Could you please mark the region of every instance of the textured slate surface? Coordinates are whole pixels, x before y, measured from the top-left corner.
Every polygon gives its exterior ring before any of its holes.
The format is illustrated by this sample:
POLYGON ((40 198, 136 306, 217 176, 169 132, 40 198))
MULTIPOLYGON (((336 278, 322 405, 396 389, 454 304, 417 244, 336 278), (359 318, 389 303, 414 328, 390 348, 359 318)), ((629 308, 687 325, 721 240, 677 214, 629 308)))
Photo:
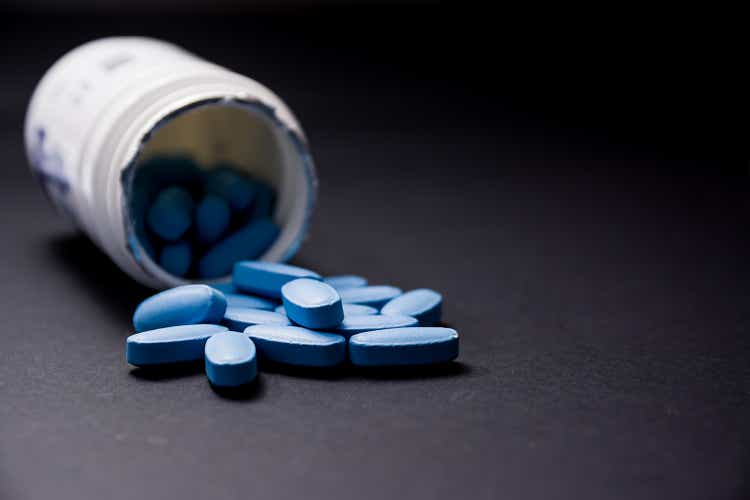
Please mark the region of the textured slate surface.
MULTIPOLYGON (((348 369, 331 373, 266 367, 252 392, 215 394, 198 367, 149 375, 124 363, 124 343, 133 307, 150 292, 132 283, 72 227, 55 215, 28 174, 21 144, 21 125, 27 97, 43 70, 66 48, 103 32, 138 31, 133 20, 119 24, 59 25, 20 54, 10 49, 30 24, 5 32, 0 107, 0 219, 4 236, 0 272, 3 342, 0 352, 0 492, 2 498, 520 498, 742 498, 748 495, 748 371, 750 312, 747 174, 721 171, 714 162, 683 159, 576 137, 569 146, 558 131, 542 128, 520 130, 466 116, 457 102, 437 111, 432 105, 446 87, 425 98, 420 80, 385 70, 381 86, 372 86, 371 74, 335 70, 344 60, 324 43, 303 49, 315 56, 290 69, 294 45, 282 33, 243 36, 263 49, 243 56, 229 35, 173 30, 172 37, 210 58, 256 76, 288 99, 308 131, 321 176, 320 205, 311 235, 294 262, 325 274, 356 273, 406 289, 427 286, 445 293, 445 322, 461 332, 461 356, 451 367, 431 371, 361 372, 348 369), (267 55, 275 40, 287 40, 275 59, 267 55), (320 74, 318 62, 335 74, 320 74)), ((140 32, 160 33, 153 22, 140 32)))

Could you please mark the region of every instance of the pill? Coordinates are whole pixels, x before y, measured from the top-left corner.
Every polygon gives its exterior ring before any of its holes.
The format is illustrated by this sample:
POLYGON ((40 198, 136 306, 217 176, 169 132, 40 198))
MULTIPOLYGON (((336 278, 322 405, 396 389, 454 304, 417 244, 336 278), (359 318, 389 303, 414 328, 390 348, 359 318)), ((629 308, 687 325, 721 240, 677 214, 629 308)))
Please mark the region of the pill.
POLYGON ((212 384, 219 387, 233 387, 249 383, 255 378, 257 373, 256 350, 254 344, 245 334, 232 331, 224 331, 211 336, 205 344, 205 369, 207 377, 212 384))
MULTIPOLYGON (((358 304, 342 304, 344 316, 363 315, 371 315, 378 314, 378 310, 372 307, 367 306, 358 304)), ((281 305, 277 307, 276 306, 275 311, 281 314, 286 314, 285 307, 281 305)))
POLYGON ((137 332, 171 326, 204 323, 220 323, 226 309, 226 300, 221 292, 205 285, 183 285, 161 292, 141 302, 136 309, 133 318, 134 326, 137 332))
POLYGON ((190 195, 185 189, 178 187, 169 187, 160 192, 148 210, 147 217, 148 227, 159 237, 168 241, 173 241, 181 238, 192 224, 194 204, 190 195))
POLYGON ((234 211, 243 212, 250 208, 255 196, 256 191, 254 182, 249 179, 232 167, 226 164, 220 164, 207 173, 205 187, 208 192, 224 198, 234 211))
POLYGON ((173 275, 181 277, 186 275, 190 268, 192 257, 192 249, 189 243, 183 241, 166 245, 162 248, 159 259, 159 264, 164 270, 173 275))
POLYGON ((242 308, 259 309, 272 311, 276 306, 277 302, 272 301, 261 297, 237 293, 224 293, 227 303, 227 308, 242 308))
POLYGON ((207 285, 215 289, 220 291, 225 294, 230 293, 238 293, 237 289, 235 288, 231 282, 219 282, 217 283, 211 283, 207 285))
POLYGON ((306 328, 294 326, 256 325, 247 328, 244 333, 254 342, 260 356, 275 362, 294 365, 319 367, 334 366, 343 362, 346 357, 346 340, 341 335, 314 331, 306 328))
POLYGON ((367 286, 368 282, 366 278, 354 275, 341 275, 326 277, 324 281, 336 289, 341 290, 347 288, 363 287, 367 286))
POLYGON ((236 263, 233 270, 232 280, 235 287, 242 291, 272 298, 281 298, 281 287, 288 282, 299 278, 322 279, 318 274, 306 269, 285 264, 259 261, 245 261, 236 263))
POLYGON ((196 207, 195 216, 196 231, 198 239, 202 244, 210 244, 216 241, 222 236, 229 226, 231 215, 231 210, 227 202, 221 197, 214 195, 206 195, 196 207))
POLYGON ((289 319, 284 315, 269 310, 253 309, 238 307, 228 307, 224 315, 223 324, 232 330, 237 331, 242 331, 249 326, 261 324, 284 325, 291 325, 289 319))
POLYGON ((349 340, 349 357, 352 364, 362 366, 379 366, 420 365, 447 362, 457 357, 459 348, 458 333, 454 329, 439 327, 412 327, 371 331, 355 334, 349 340))
POLYGON ((380 309, 379 308, 389 301, 402 293, 400 289, 392 286, 367 286, 363 287, 347 288, 338 291, 343 303, 353 303, 366 305, 380 309))
POLYGON ((281 291, 286 314, 293 323, 312 329, 323 329, 332 328, 341 323, 344 318, 344 313, 341 300, 336 290, 329 285, 319 280, 303 278, 290 281, 282 286, 281 291))
POLYGON ((215 244, 199 261, 198 271, 201 278, 215 278, 229 274, 235 262, 247 259, 253 259, 261 256, 276 239, 279 233, 278 227, 269 219, 259 219, 249 223, 244 227, 215 244))
POLYGON ((131 335, 126 340, 126 359, 128 363, 137 366, 145 366, 170 363, 194 361, 202 359, 204 355, 204 346, 207 340, 213 335, 227 330, 224 326, 209 324, 193 324, 167 327, 145 331, 131 335))
POLYGON ((272 217, 273 209, 275 195, 273 189, 265 183, 260 182, 256 182, 255 186, 256 190, 252 208, 250 214, 250 219, 266 217, 272 217))
POLYGON ((409 316, 399 315, 363 315, 361 316, 345 316, 344 319, 333 332, 349 337, 354 334, 367 331, 408 327, 413 327, 418 325, 418 319, 409 316))
POLYGON ((430 289, 422 289, 411 290, 391 300, 382 307, 381 313, 385 315, 390 315, 395 314, 413 316, 419 320, 420 325, 429 326, 439 323, 441 318, 442 300, 442 295, 430 289))

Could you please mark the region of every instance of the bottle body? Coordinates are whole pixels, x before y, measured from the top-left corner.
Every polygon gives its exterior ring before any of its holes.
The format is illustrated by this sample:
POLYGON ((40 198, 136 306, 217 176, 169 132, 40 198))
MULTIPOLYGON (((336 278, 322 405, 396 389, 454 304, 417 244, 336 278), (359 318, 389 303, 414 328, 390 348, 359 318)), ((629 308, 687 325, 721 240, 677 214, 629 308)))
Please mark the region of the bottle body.
POLYGON ((291 257, 304 237, 314 208, 316 185, 315 171, 303 131, 289 109, 275 94, 255 81, 205 61, 173 45, 153 39, 126 37, 92 41, 68 53, 51 67, 36 88, 26 116, 25 143, 31 169, 54 205, 72 220, 129 275, 149 286, 162 289, 185 281, 164 271, 144 250, 135 234, 133 217, 129 210, 131 172, 145 158, 156 155, 187 155, 209 165, 228 161, 274 185, 279 197, 273 219, 282 230, 276 240, 260 258, 279 262, 291 257))

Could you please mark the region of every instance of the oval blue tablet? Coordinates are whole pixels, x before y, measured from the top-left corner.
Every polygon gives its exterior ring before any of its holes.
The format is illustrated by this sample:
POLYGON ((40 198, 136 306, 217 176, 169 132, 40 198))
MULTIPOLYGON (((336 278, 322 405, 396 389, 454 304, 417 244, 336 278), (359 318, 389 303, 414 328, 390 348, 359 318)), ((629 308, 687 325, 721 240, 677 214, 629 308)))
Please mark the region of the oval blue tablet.
POLYGON ((288 282, 300 278, 321 279, 320 275, 304 268, 278 263, 255 261, 245 261, 234 264, 232 279, 236 288, 245 292, 273 298, 281 298, 281 287, 288 282))
POLYGON ((367 331, 418 326, 418 319, 409 316, 399 315, 363 315, 361 316, 346 316, 340 325, 333 331, 347 337, 355 334, 367 331))
POLYGON ((276 308, 277 303, 268 299, 239 293, 224 293, 227 303, 227 308, 242 308, 259 309, 271 311, 276 308))
POLYGON ((203 198, 196 208, 195 213, 195 219, 196 231, 198 239, 202 244, 209 244, 214 242, 222 236, 229 226, 231 215, 231 210, 227 202, 222 198, 218 196, 209 194, 203 198))
POLYGON ((344 313, 341 300, 336 290, 328 284, 318 280, 304 278, 291 281, 282 286, 281 291, 286 314, 291 321, 299 325, 313 329, 323 329, 332 328, 341 323, 344 318, 344 313))
POLYGON ((292 326, 258 325, 247 328, 245 332, 255 344, 260 356, 275 362, 300 366, 325 367, 338 365, 346 359, 346 339, 340 335, 313 331, 302 327, 292 326))
MULTIPOLYGON (((378 310, 372 307, 358 304, 342 304, 343 309, 345 318, 347 316, 372 315, 378 314, 378 310)), ((286 315, 286 310, 282 304, 274 309, 278 313, 286 315)))
POLYGON ((247 384, 255 378, 257 373, 256 350, 254 344, 245 334, 232 331, 225 331, 211 336, 205 344, 205 369, 207 377, 212 384, 219 387, 233 387, 247 384))
POLYGON ((337 276, 331 276, 324 278, 324 281, 335 289, 340 290, 347 288, 351 288, 367 286, 368 282, 364 277, 353 275, 341 275, 337 276))
POLYGON ((386 303, 399 295, 403 292, 398 288, 390 286, 367 286, 363 287, 348 288, 338 291, 343 303, 351 303, 367 305, 378 309, 386 303))
POLYGON ((222 164, 206 173, 206 183, 205 187, 208 192, 224 198, 234 211, 242 212, 250 208, 253 202, 256 192, 255 183, 230 165, 222 164))
POLYGON ((349 340, 349 356, 352 364, 362 366, 383 366, 420 365, 440 363, 451 361, 457 357, 459 348, 458 333, 454 329, 438 327, 413 327, 363 332, 352 336, 349 340))
POLYGON ((190 268, 192 257, 192 249, 189 243, 183 241, 166 245, 162 248, 159 259, 159 265, 167 272, 175 276, 181 277, 186 275, 190 268))
POLYGON ((244 259, 253 259, 259 257, 273 244, 279 233, 279 228, 269 219, 259 219, 251 222, 242 228, 226 237, 214 245, 203 257, 199 262, 198 273, 203 278, 216 278, 230 274, 235 263, 244 259))
POLYGON ((183 236, 192 223, 194 203, 188 191, 179 187, 169 187, 160 192, 148 210, 147 215, 148 228, 165 241, 174 241, 183 236))
POLYGON ((126 359, 128 363, 137 366, 146 366, 171 363, 194 361, 202 359, 204 354, 204 346, 207 340, 213 335, 227 330, 225 326, 206 324, 194 324, 168 327, 141 332, 129 336, 126 340, 126 359))
POLYGON ((242 331, 249 326, 261 324, 286 325, 290 325, 289 319, 284 315, 268 310, 228 307, 224 315, 223 324, 235 331, 242 331))
POLYGON ((430 326, 439 323, 441 318, 442 302, 442 295, 432 290, 423 288, 410 291, 403 294, 391 300, 382 307, 381 313, 385 315, 405 315, 412 316, 418 319, 420 324, 424 326, 430 326))
POLYGON ((133 317, 133 323, 137 332, 170 326, 203 323, 220 323, 226 309, 226 300, 221 292, 206 285, 183 285, 161 292, 145 300, 137 307, 133 317))

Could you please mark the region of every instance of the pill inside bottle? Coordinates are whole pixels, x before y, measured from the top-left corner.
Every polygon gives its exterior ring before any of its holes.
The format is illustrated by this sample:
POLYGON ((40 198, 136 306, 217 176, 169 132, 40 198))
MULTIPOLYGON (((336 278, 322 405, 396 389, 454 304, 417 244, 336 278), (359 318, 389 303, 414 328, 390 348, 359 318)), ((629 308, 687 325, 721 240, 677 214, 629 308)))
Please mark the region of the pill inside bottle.
POLYGON ((223 100, 200 103, 171 116, 145 137, 139 155, 121 178, 128 202, 129 246, 144 268, 166 280, 217 280, 229 275, 235 262, 241 260, 284 260, 283 252, 304 222, 306 205, 299 202, 307 180, 294 163, 298 158, 293 141, 265 110, 250 103, 223 100), (169 259, 176 240, 189 250, 190 259, 174 266, 169 259))

